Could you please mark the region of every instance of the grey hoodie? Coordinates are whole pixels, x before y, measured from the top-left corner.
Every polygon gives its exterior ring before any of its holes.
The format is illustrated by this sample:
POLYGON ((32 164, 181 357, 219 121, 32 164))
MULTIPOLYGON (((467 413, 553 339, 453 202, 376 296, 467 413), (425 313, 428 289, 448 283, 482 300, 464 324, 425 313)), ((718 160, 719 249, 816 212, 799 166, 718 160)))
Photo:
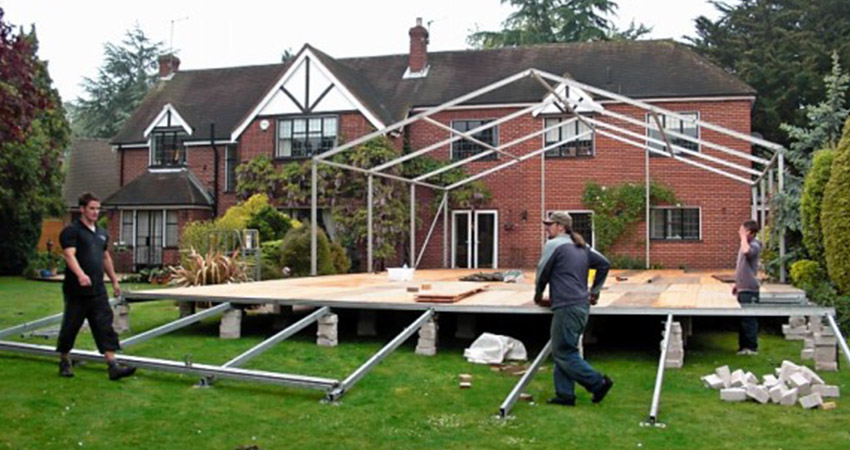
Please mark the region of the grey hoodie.
POLYGON ((596 275, 590 293, 598 295, 604 285, 610 266, 608 260, 600 253, 588 246, 577 247, 569 235, 561 234, 549 240, 544 247, 542 255, 537 267, 535 297, 540 298, 547 284, 551 286, 549 296, 552 309, 570 305, 588 303, 589 297, 587 282, 589 269, 596 269, 596 275))

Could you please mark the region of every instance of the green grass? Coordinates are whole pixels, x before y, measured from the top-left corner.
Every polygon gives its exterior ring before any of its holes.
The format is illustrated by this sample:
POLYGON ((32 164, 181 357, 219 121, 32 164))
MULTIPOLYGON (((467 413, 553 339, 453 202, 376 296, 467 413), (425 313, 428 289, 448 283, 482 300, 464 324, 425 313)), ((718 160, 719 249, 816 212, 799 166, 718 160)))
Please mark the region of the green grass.
MULTIPOLYGON (((192 448, 232 449, 254 445, 264 449, 295 448, 579 448, 706 449, 783 448, 827 449, 850 448, 850 408, 840 398, 838 410, 824 411, 749 403, 733 404, 721 402, 717 392, 703 388, 698 378, 723 364, 765 375, 784 359, 798 360, 801 342, 788 342, 775 335, 762 335, 762 353, 755 358, 734 355, 736 335, 717 326, 699 327, 688 343, 685 368, 666 372, 659 418, 667 428, 643 428, 638 425, 648 414, 656 370, 659 325, 643 324, 634 325, 643 342, 623 344, 611 339, 586 348, 589 362, 615 379, 616 385, 604 403, 593 406, 587 393, 581 391, 576 409, 518 402, 511 419, 504 421, 494 418, 501 403, 518 378, 463 361, 462 350, 469 342, 450 340, 450 325, 444 326, 440 352, 435 358, 413 355, 413 338, 358 383, 337 405, 321 404, 322 392, 223 380, 207 389, 193 387, 196 377, 144 370, 120 382, 108 382, 103 364, 90 363, 77 367, 75 379, 59 379, 55 359, 0 351, 0 448, 31 449, 103 448, 187 449, 192 448), (458 373, 473 373, 473 389, 461 390, 456 386, 458 373)), ((341 344, 334 349, 316 347, 312 327, 248 363, 250 368, 342 379, 378 349, 413 316, 398 314, 399 321, 372 339, 352 337, 352 316, 342 316, 341 344)), ((242 340, 219 340, 215 318, 130 348, 129 354, 182 360, 189 353, 196 362, 220 364, 261 341, 272 332, 270 318, 250 315, 245 322, 242 340)), ((61 311, 61 285, 0 277, 0 329, 61 311)), ((168 301, 132 305, 131 324, 138 333, 177 318, 176 306, 168 301)), ((527 390, 539 402, 553 395, 550 360, 527 390)), ((537 320, 518 332, 534 356, 547 333, 537 320)), ((822 373, 828 383, 839 385, 845 395, 850 395, 847 369, 838 373, 822 373)), ((479 331, 489 331, 490 324, 500 332, 526 319, 509 320, 479 320, 479 331)), ((95 348, 88 333, 79 336, 78 348, 95 348)), ((54 341, 27 337, 26 342, 54 345, 54 341)), ((392 317, 381 316, 381 325, 392 317)))

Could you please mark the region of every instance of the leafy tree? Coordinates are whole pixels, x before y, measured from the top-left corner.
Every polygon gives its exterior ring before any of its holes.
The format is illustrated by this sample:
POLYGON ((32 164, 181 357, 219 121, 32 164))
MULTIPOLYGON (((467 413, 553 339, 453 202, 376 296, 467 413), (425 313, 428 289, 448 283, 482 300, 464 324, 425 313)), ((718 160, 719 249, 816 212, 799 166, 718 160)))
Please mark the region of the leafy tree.
POLYGON ((848 117, 831 169, 831 175, 824 192, 821 214, 821 223, 823 230, 823 239, 828 273, 830 278, 842 293, 846 294, 850 293, 850 117, 848 117))
POLYGON ((152 42, 137 25, 133 29, 126 31, 124 40, 119 44, 107 43, 104 47, 104 62, 94 79, 86 77, 82 84, 86 98, 78 98, 71 107, 71 115, 74 134, 78 136, 110 138, 116 134, 137 107, 158 78, 157 59, 162 50, 162 42, 152 42))
POLYGON ((779 129, 782 123, 800 126, 806 122, 806 112, 799 106, 817 104, 824 96, 824 86, 820 83, 822 74, 829 71, 831 52, 836 51, 844 61, 850 61, 850 42, 846 38, 850 33, 850 18, 847 0, 802 1, 798 0, 742 0, 733 4, 711 1, 722 15, 714 21, 703 16, 696 19, 696 38, 688 38, 696 50, 729 72, 737 76, 755 88, 758 94, 753 114, 753 129, 774 142, 789 143, 789 137, 779 129))
POLYGON ((618 5, 612 0, 500 0, 502 4, 508 3, 519 9, 509 15, 503 23, 501 31, 477 31, 469 35, 466 41, 475 48, 492 48, 563 42, 579 42, 615 39, 636 39, 651 31, 642 24, 636 27, 633 22, 627 30, 619 31, 606 16, 615 14, 618 5))
POLYGON ((38 44, 34 28, 29 34, 12 37, 8 32, 9 26, 2 22, 2 10, 0 10, 0 35, 2 40, 0 62, 16 61, 19 67, 0 69, 16 71, 16 79, 0 79, 0 91, 11 103, 2 105, 3 123, 14 123, 12 127, 2 129, 6 134, 0 145, 0 221, 3 225, 0 235, 0 274, 20 274, 32 255, 41 231, 42 216, 50 214, 60 214, 63 210, 61 191, 63 176, 61 168, 61 154, 69 143, 70 131, 58 93, 52 86, 46 63, 37 58, 38 44), (4 116, 9 111, 19 111, 24 115, 13 119, 4 116), (26 54, 11 55, 11 51, 26 51, 26 54), (27 94, 29 99, 14 98, 19 94, 27 94), (24 88, 20 91, 9 82, 17 83, 24 88))
POLYGON ((4 11, 0 7, 0 144, 12 141, 20 142, 25 140, 31 124, 38 112, 49 106, 50 99, 45 96, 45 92, 37 88, 34 78, 37 63, 33 57, 32 43, 25 34, 21 33, 15 35, 11 32, 13 27, 4 20, 4 11))

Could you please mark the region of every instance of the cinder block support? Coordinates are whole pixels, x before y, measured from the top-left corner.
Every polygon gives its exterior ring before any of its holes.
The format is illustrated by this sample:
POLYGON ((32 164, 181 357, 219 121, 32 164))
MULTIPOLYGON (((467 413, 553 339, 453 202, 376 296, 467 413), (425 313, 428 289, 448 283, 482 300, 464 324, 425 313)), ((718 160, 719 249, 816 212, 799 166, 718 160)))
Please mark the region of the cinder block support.
POLYGON ((437 351, 438 331, 438 326, 436 316, 432 316, 419 330, 419 336, 415 352, 416 354, 428 356, 435 356, 437 351))
POLYGON ((328 314, 318 319, 317 342, 317 346, 330 347, 334 347, 338 345, 338 315, 334 314, 328 314))
POLYGON ((357 332, 358 336, 377 336, 376 325, 377 312, 373 310, 360 310, 358 314, 358 323, 357 332))
POLYGON ((186 317, 196 313, 196 302, 177 302, 178 309, 179 313, 179 318, 186 317))
MULTIPOLYGON (((683 366, 684 358, 684 349, 683 328, 680 322, 677 321, 672 323, 665 361, 665 368, 680 368, 683 366)), ((663 347, 664 340, 663 331, 662 336, 661 344, 663 347)))
POLYGON ((113 328, 117 334, 123 334, 131 331, 130 324, 130 307, 128 303, 118 303, 113 308, 113 328))
POLYGON ((223 313, 220 324, 220 339, 237 339, 241 337, 241 324, 243 313, 242 309, 236 308, 227 310, 223 313))
POLYGON ((459 339, 475 339, 476 335, 476 316, 473 314, 457 314, 457 326, 455 334, 455 337, 459 339))

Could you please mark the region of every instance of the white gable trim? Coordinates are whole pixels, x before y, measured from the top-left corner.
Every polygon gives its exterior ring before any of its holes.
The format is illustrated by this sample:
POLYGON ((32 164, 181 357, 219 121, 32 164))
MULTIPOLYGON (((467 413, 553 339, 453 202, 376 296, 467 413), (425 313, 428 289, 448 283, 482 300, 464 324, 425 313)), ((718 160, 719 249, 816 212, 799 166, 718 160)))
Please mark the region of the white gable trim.
MULTIPOLYGON (((601 104, 593 100, 591 95, 576 87, 572 86, 568 88, 565 83, 560 83, 554 90, 561 96, 565 96, 568 102, 570 107, 578 113, 596 112, 605 109, 601 104)), ((556 104, 561 102, 551 93, 545 97, 544 102, 541 107, 534 110, 531 114, 535 117, 541 114, 547 114, 562 113, 561 109, 558 108, 556 104)))
POLYGON ((167 127, 171 128, 176 127, 181 127, 191 137, 193 130, 172 105, 168 102, 163 108, 159 115, 153 120, 144 133, 144 137, 149 137, 154 128, 161 127, 167 127))
POLYGON ((333 89, 338 89, 344 98, 349 102, 377 129, 385 128, 385 124, 380 120, 353 95, 348 89, 316 56, 309 48, 304 48, 300 55, 281 76, 277 83, 275 83, 262 100, 233 132, 231 136, 231 141, 236 141, 238 138, 263 109, 271 102, 275 95, 281 92, 281 88, 293 77, 305 59, 309 59, 313 69, 320 70, 324 76, 334 85, 333 89))

